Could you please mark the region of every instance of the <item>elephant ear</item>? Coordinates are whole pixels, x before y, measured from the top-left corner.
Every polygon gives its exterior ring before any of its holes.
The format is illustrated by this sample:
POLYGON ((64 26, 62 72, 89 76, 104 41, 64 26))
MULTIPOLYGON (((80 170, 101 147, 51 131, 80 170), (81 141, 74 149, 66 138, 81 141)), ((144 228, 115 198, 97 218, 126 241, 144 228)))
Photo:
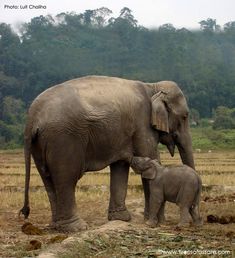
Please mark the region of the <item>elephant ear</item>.
POLYGON ((162 95, 163 93, 161 91, 152 96, 151 100, 152 108, 151 121, 151 125, 156 129, 165 132, 169 133, 168 114, 165 104, 162 99, 162 95))

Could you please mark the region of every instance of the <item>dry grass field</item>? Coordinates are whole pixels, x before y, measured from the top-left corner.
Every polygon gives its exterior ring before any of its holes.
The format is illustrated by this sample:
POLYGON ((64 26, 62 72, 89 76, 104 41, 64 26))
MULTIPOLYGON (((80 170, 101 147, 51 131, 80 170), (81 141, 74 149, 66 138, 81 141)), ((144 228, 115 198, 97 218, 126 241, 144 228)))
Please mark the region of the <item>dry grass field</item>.
MULTIPOLYGON (((166 211, 167 223, 155 229, 148 229, 144 224, 142 212, 143 208, 143 196, 140 177, 131 172, 129 179, 129 187, 127 199, 127 205, 132 214, 133 220, 123 228, 111 223, 114 227, 105 232, 96 230, 107 224, 107 211, 109 195, 109 169, 94 173, 87 173, 80 181, 77 188, 76 195, 81 216, 88 222, 89 228, 86 235, 82 234, 72 234, 68 237, 80 236, 80 241, 66 246, 65 250, 60 251, 58 256, 63 257, 163 257, 184 257, 186 253, 180 253, 179 250, 191 250, 191 257, 232 257, 235 229, 235 151, 222 152, 195 153, 196 169, 201 176, 204 186, 201 202, 201 212, 205 224, 200 228, 191 227, 180 229, 175 227, 178 219, 178 208, 172 204, 167 204, 166 211), (177 254, 165 252, 178 250, 177 254), (209 215, 213 215, 209 221, 206 220, 209 215), (214 219, 216 223, 209 223, 214 219), (218 253, 211 254, 212 250, 218 253)), ((43 231, 38 235, 27 235, 23 233, 21 227, 25 222, 22 218, 18 218, 18 212, 23 204, 24 178, 24 163, 23 152, 19 151, 0 151, 0 257, 32 257, 49 248, 57 249, 59 242, 69 236, 48 230, 47 225, 50 221, 50 210, 48 200, 41 180, 34 165, 32 165, 30 188, 30 197, 31 213, 28 221, 43 231)), ((177 153, 173 159, 166 153, 161 153, 162 164, 179 164, 180 160, 177 153)))

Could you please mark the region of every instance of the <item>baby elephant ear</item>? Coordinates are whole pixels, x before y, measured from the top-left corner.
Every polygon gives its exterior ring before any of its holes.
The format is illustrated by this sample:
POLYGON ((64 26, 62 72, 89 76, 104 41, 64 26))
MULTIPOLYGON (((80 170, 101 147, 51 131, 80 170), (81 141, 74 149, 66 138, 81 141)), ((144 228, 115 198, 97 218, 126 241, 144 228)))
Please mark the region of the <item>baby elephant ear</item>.
POLYGON ((130 164, 135 173, 140 174, 141 174, 142 178, 151 179, 155 178, 156 172, 156 170, 154 164, 153 164, 151 159, 147 157, 138 157, 136 156, 132 158, 131 164, 130 164))
POLYGON ((161 131, 169 133, 168 116, 168 112, 164 103, 161 97, 162 93, 161 91, 152 96, 151 101, 152 106, 151 123, 154 128, 161 131))
POLYGON ((136 173, 141 174, 142 172, 143 171, 151 167, 151 159, 147 157, 142 157, 134 156, 132 159, 131 164, 130 164, 132 168, 136 173))
POLYGON ((143 179, 144 178, 149 179, 154 179, 156 176, 156 169, 154 165, 151 165, 151 167, 143 171, 141 175, 143 179))

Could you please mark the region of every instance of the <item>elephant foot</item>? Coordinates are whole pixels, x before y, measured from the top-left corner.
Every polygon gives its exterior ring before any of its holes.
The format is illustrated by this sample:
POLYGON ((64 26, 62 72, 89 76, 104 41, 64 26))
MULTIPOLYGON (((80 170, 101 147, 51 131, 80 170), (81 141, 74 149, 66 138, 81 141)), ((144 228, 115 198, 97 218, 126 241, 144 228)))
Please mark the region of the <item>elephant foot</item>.
POLYGON ((52 221, 47 225, 47 227, 49 230, 53 230, 56 229, 56 222, 52 221))
POLYGON ((186 221, 181 221, 177 224, 176 228, 180 228, 189 227, 190 226, 190 222, 186 221))
POLYGON ((108 212, 108 220, 116 220, 129 221, 131 220, 131 216, 128 210, 126 208, 125 210, 121 210, 111 211, 108 212))
POLYGON ((149 211, 145 209, 144 212, 144 219, 145 221, 149 220, 149 211))
POLYGON ((199 227, 203 225, 203 220, 201 218, 195 221, 193 221, 193 225, 197 227, 199 227))
POLYGON ((62 232, 75 232, 82 231, 88 229, 88 226, 86 222, 82 219, 76 216, 75 218, 70 219, 66 220, 56 221, 54 224, 55 229, 62 232))
POLYGON ((150 219, 146 221, 145 224, 150 227, 153 228, 157 227, 158 222, 154 220, 150 220, 150 219))
POLYGON ((158 220, 159 225, 160 224, 164 224, 166 221, 165 217, 159 217, 158 220))

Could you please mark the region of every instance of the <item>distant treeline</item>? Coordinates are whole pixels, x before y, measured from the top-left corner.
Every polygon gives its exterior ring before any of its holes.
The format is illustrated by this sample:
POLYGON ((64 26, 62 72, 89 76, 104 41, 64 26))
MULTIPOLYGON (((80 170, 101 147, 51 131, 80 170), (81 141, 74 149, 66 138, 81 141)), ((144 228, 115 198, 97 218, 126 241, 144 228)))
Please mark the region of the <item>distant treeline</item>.
POLYGON ((115 76, 131 79, 153 82, 164 80, 174 80, 179 84, 187 97, 190 107, 199 112, 200 117, 211 117, 213 110, 220 106, 234 107, 235 99, 235 21, 228 22, 222 27, 217 24, 215 20, 210 18, 199 22, 201 27, 199 31, 191 31, 185 28, 177 29, 171 24, 165 24, 155 29, 148 29, 139 25, 131 10, 125 7, 120 12, 118 17, 112 17, 112 11, 104 7, 94 10, 87 10, 83 13, 60 13, 56 17, 48 16, 41 16, 33 18, 31 22, 22 24, 17 34, 9 24, 0 23, 0 143, 18 135, 21 140, 21 132, 18 128, 23 124, 25 110, 35 97, 41 92, 52 85, 77 77, 93 74, 115 76))

